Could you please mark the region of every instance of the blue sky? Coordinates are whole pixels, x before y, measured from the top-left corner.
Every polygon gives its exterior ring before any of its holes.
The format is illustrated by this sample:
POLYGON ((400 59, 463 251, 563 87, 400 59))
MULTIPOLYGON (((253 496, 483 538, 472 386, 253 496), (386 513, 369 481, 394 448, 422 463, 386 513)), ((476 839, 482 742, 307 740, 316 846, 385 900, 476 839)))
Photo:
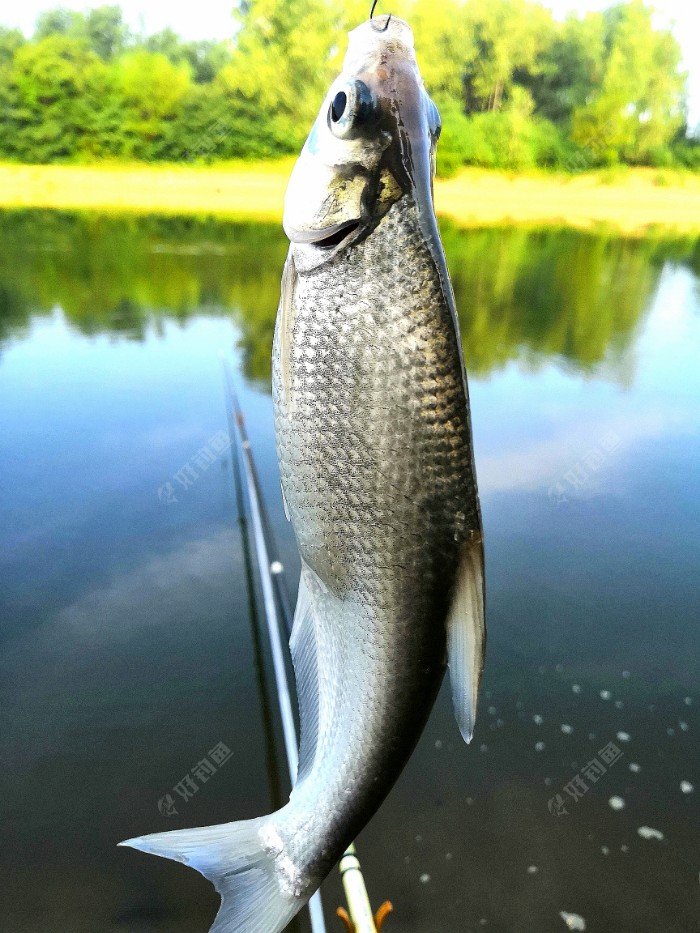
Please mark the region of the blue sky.
MULTIPOLYGON (((193 4, 175 4, 170 0, 122 0, 121 5, 126 19, 134 29, 142 28, 148 33, 170 27, 186 38, 223 38, 232 34, 232 0, 198 0, 193 4)), ((685 65, 690 74, 691 127, 700 123, 700 5, 693 0, 658 0, 653 4, 660 24, 671 25, 683 49, 685 65)), ((14 5, 6 4, 0 14, 0 24, 20 28, 27 34, 31 33, 37 15, 45 9, 58 5, 78 10, 101 5, 105 0, 24 0, 14 5)), ((604 8, 610 5, 609 0, 540 0, 562 18, 569 11, 582 12, 604 8)), ((388 11, 391 7, 391 2, 387 0, 383 5, 388 11)))

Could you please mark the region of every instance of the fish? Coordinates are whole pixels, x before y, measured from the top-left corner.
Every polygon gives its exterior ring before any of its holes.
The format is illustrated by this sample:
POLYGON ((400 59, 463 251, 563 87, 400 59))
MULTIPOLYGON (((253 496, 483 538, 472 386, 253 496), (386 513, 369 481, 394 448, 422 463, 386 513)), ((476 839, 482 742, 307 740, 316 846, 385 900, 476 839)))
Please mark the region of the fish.
POLYGON ((223 899, 212 932, 279 933, 305 904, 388 794, 417 744, 448 668, 454 709, 461 734, 471 740, 485 653, 484 553, 467 384, 454 298, 434 212, 433 189, 440 118, 419 74, 411 26, 394 16, 377 16, 351 31, 341 74, 331 86, 292 173, 285 198, 283 227, 291 243, 283 272, 273 347, 273 398, 277 450, 285 510, 295 532, 302 568, 290 644, 300 712, 299 770, 288 803, 272 814, 244 821, 145 836, 121 843, 193 866, 212 881, 223 899))

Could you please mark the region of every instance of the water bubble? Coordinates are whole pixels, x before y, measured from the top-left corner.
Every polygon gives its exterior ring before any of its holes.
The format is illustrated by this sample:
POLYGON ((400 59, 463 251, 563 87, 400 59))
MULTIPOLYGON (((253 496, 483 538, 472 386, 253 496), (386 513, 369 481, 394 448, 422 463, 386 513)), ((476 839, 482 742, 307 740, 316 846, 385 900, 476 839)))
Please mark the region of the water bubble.
POLYGON ((535 750, 539 752, 544 750, 545 748, 545 743, 541 741, 538 741, 535 745, 535 750))
POLYGON ((451 852, 446 852, 445 855, 445 859, 448 861, 452 860, 452 856, 453 857, 451 852))
POLYGON ((631 739, 631 735, 623 731, 616 732, 617 739, 622 742, 629 742, 631 739))
POLYGON ((605 846, 601 846, 601 853, 606 856, 609 854, 609 847, 605 846))
POLYGON ((630 672, 627 670, 623 670, 622 673, 622 677, 625 679, 629 679, 631 676, 630 672))
POLYGON ((616 700, 614 706, 618 709, 622 709, 624 705, 622 700, 616 700))
POLYGON ((620 851, 624 853, 627 853, 629 850, 628 846, 624 844, 623 843, 620 847, 620 851))
POLYGON ((527 869, 527 873, 529 874, 533 874, 537 873, 538 869, 538 867, 534 865, 530 865, 527 869))
POLYGON ((488 711, 489 714, 491 715, 495 715, 497 711, 495 707, 493 706, 489 706, 488 711))
POLYGON ((573 733, 573 728, 571 725, 567 724, 562 724, 560 728, 561 728, 562 733, 569 735, 573 733))
POLYGON ((694 790, 694 786, 690 781, 683 780, 680 784, 681 791, 685 794, 691 794, 694 790))
POLYGON ((485 744, 481 744, 480 747, 480 752, 484 753, 488 751, 488 746, 485 744))
POLYGON ((415 841, 418 843, 422 842, 423 837, 422 836, 421 834, 417 834, 415 837, 415 841))
POLYGON ((545 776, 544 783, 547 787, 551 786, 552 783, 551 778, 545 776))
POLYGON ((678 726, 679 724, 679 728, 684 732, 687 732, 689 729, 688 723, 684 721, 679 721, 678 726))
POLYGON ((631 762, 628 766, 630 771, 634 773, 639 773, 637 772, 641 771, 641 766, 635 762, 631 762))
POLYGON ((522 701, 518 700, 516 703, 516 709, 518 710, 522 710, 523 706, 523 705, 522 701))
POLYGON ((562 673, 564 669, 563 665, 560 663, 555 666, 555 671, 558 673, 562 673))
POLYGON ((537 714, 533 715, 533 721, 536 725, 540 725, 544 722, 543 718, 540 714, 537 714))
POLYGON ((440 749, 443 747, 443 742, 439 739, 435 741, 435 748, 439 750, 440 749))
POLYGON ((425 873, 421 874, 420 879, 419 879, 422 884, 426 884, 430 882, 431 878, 431 877, 428 873, 425 873))
POLYGON ((504 724, 504 720, 503 720, 499 718, 496 722, 496 726, 499 728, 502 728, 504 724))
POLYGON ((688 696, 684 698, 684 702, 686 706, 688 706, 692 705, 692 698, 689 696, 688 696))
POLYGON ((588 738, 591 742, 592 741, 596 738, 596 733, 592 732, 588 734, 588 738))
POLYGON ((572 684, 572 692, 575 694, 580 694, 582 689, 580 685, 576 684, 572 684))
POLYGON ((612 796, 609 800, 609 806, 614 810, 619 811, 625 807, 625 802, 623 798, 619 796, 612 796))
POLYGON ((662 841, 664 838, 663 833, 653 828, 647 826, 643 826, 638 828, 638 835, 644 839, 656 839, 662 841))
POLYGON ((564 911, 560 911, 559 914, 569 930, 574 931, 586 931, 586 923, 583 917, 577 914, 564 911))
POLYGON ((668 736, 672 737, 673 736, 675 735, 675 729, 674 729, 670 727, 666 730, 668 736))
POLYGON ((599 696, 600 694, 601 699, 606 700, 606 701, 610 699, 612 695, 610 691, 608 690, 601 690, 599 696))

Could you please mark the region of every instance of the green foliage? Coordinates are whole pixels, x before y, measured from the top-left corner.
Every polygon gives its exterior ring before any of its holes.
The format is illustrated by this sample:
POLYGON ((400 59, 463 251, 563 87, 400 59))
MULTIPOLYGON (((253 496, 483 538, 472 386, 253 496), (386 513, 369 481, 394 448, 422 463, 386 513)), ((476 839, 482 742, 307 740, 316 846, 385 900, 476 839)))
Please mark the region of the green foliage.
POLYGON ((169 135, 170 126, 179 112, 190 85, 190 72, 187 66, 174 64, 163 54, 138 49, 124 55, 119 61, 117 72, 117 91, 121 98, 123 115, 122 154, 131 157, 146 159, 162 158, 169 135))
MULTIPOLYGON (((14 30, 0 30, 0 157, 30 162, 86 161, 103 158, 207 162, 218 159, 274 157, 299 150, 342 59, 346 32, 366 16, 367 0, 237 0, 229 41, 185 42, 170 29, 148 37, 135 36, 126 28, 118 6, 103 6, 80 14, 60 8, 42 13, 31 41, 14 30)), ((464 164, 513 169, 547 166, 578 170, 621 163, 698 168, 697 146, 685 138, 685 76, 680 70, 680 48, 670 33, 654 29, 651 9, 640 0, 619 3, 602 13, 556 21, 548 10, 532 0, 403 0, 396 12, 411 20, 425 84, 439 103, 444 124, 437 165, 441 174, 451 174, 464 164)))
POLYGON ((619 4, 606 11, 601 20, 605 53, 602 63, 602 74, 588 101, 576 109, 573 116, 572 136, 575 142, 590 149, 592 140, 596 140, 598 150, 595 161, 609 164, 618 161, 653 164, 684 123, 684 97, 685 76, 679 70, 681 55, 679 46, 669 33, 655 31, 652 22, 652 10, 638 0, 619 4))

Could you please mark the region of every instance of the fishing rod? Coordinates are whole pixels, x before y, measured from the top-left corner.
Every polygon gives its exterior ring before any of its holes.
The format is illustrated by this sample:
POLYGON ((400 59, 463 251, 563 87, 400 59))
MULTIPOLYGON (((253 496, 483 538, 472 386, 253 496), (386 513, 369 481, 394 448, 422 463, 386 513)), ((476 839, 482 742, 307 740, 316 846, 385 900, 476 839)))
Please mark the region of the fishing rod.
MULTIPOLYGON (((295 784, 298 768, 298 744, 280 632, 280 624, 275 594, 278 598, 287 636, 291 633, 292 616, 288 593, 283 578, 284 567, 279 559, 271 524, 264 504, 243 412, 240 406, 229 367, 222 355, 222 362, 233 424, 240 444, 250 506, 254 540, 270 644, 291 784, 295 784)), ((390 901, 385 901, 374 915, 372 911, 355 845, 352 843, 340 859, 339 868, 349 910, 338 908, 336 914, 344 923, 349 933, 380 933, 385 919, 393 909, 390 901)), ((309 905, 312 933, 326 933, 320 890, 309 900, 309 905)))
POLYGON ((228 427, 233 482, 243 560, 244 579, 248 601, 249 616, 254 662, 260 696, 266 762, 270 786, 273 809, 277 809, 283 805, 283 795, 275 746, 274 719, 267 673, 265 668, 261 621, 259 617, 254 581, 254 569, 245 503, 245 494, 243 485, 241 456, 237 448, 236 433, 233 418, 233 412, 225 405, 228 427))
MULTIPOLYGON (((242 451, 242 459, 250 507, 256 553, 274 672, 282 723, 285 748, 291 784, 295 784, 298 768, 298 744, 290 694, 286 673, 273 580, 262 518, 261 501, 259 485, 242 412, 239 405, 228 366, 222 361, 231 404, 233 421, 242 451)), ((316 891, 308 903, 312 933, 326 933, 326 929, 320 892, 316 891)))

